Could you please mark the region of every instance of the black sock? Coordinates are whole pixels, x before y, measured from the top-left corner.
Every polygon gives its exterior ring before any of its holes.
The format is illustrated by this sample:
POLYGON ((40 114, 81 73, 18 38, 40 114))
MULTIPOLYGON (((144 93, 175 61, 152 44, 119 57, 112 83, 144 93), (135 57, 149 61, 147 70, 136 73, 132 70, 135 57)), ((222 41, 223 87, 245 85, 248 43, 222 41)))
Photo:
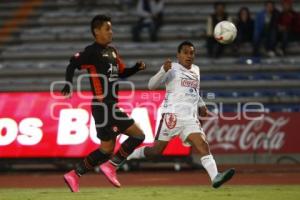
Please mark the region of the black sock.
POLYGON ((92 152, 80 162, 77 166, 75 170, 76 173, 80 176, 84 174, 93 169, 94 169, 94 167, 101 164, 105 162, 110 158, 111 154, 107 154, 107 153, 102 151, 98 149, 92 152))
POLYGON ((133 152, 135 148, 139 146, 143 141, 144 141, 145 137, 142 133, 142 135, 138 137, 130 137, 122 143, 121 147, 120 148, 117 152, 113 157, 111 160, 111 163, 117 166, 121 165, 123 161, 125 161, 128 156, 133 152))

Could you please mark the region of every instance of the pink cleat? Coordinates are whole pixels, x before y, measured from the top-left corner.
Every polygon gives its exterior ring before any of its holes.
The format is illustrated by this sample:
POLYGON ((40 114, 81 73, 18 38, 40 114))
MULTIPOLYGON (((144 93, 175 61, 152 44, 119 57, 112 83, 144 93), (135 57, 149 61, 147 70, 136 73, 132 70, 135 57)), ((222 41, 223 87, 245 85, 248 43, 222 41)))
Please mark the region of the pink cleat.
POLYGON ((79 192, 79 177, 76 173, 75 170, 73 170, 69 172, 64 175, 64 180, 67 185, 71 191, 72 192, 79 192))
POLYGON ((101 171, 102 171, 108 180, 116 187, 121 187, 121 185, 119 181, 117 180, 116 171, 116 166, 115 166, 111 163, 108 161, 106 162, 101 165, 100 166, 101 171))

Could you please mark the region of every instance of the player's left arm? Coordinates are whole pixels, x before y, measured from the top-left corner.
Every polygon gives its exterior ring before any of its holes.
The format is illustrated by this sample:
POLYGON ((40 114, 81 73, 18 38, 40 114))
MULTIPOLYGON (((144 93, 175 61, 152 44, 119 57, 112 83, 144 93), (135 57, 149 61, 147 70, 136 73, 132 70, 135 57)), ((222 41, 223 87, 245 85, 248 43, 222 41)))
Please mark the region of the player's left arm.
POLYGON ((198 116, 199 116, 198 118, 202 126, 203 126, 204 122, 203 124, 203 120, 206 118, 204 117, 207 117, 209 112, 207 108, 205 103, 200 95, 199 94, 198 109, 198 116))
POLYGON ((61 94, 66 97, 68 98, 72 96, 72 91, 71 91, 73 80, 74 73, 76 68, 75 65, 74 65, 70 63, 67 67, 65 75, 65 82, 66 82, 62 90, 61 89, 61 94))
MULTIPOLYGON (((202 117, 206 117, 208 114, 208 110, 206 106, 206 104, 202 98, 200 94, 200 79, 201 81, 200 76, 200 68, 199 71, 199 93, 198 108, 198 114, 200 118, 202 117)), ((201 123, 202 125, 202 122, 200 119, 201 123)))
POLYGON ((206 117, 208 114, 208 110, 205 103, 202 98, 203 97, 199 96, 198 107, 198 112, 200 117, 206 117))
POLYGON ((74 73, 76 69, 79 70, 81 70, 83 65, 87 63, 89 63, 91 53, 91 49, 90 47, 86 47, 83 51, 77 53, 72 56, 71 57, 68 65, 66 69, 65 75, 65 79, 66 83, 64 87, 61 91, 62 95, 68 98, 72 96, 72 88, 74 73))
POLYGON ((61 89, 61 94, 66 97, 68 98, 72 96, 72 92, 71 90, 73 82, 74 73, 77 68, 79 70, 83 61, 84 61, 85 54, 87 54, 85 51, 83 52, 79 52, 74 55, 71 57, 68 65, 66 69, 65 75, 65 79, 66 83, 62 90, 61 89))
POLYGON ((120 57, 118 55, 117 58, 117 62, 119 69, 119 77, 121 78, 125 78, 130 76, 134 74, 139 71, 144 70, 146 67, 145 63, 142 61, 138 61, 135 65, 130 68, 126 68, 125 64, 124 63, 120 57))

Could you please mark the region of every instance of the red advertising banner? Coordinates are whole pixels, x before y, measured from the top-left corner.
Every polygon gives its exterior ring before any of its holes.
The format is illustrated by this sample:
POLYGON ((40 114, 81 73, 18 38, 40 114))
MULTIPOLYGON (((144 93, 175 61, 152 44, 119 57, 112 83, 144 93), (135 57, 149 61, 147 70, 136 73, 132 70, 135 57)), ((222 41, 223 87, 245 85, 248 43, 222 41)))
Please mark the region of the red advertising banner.
MULTIPOLYGON (((265 152, 280 153, 300 153, 300 148, 297 141, 299 142, 300 136, 297 132, 297 123, 300 119, 300 113, 295 113, 281 112, 279 113, 261 113, 259 117, 255 116, 255 118, 244 116, 239 116, 242 119, 235 119, 231 120, 223 118, 213 119, 207 120, 203 126, 212 151, 215 153, 250 153, 254 152, 261 153, 265 152)), ((239 113, 225 113, 224 115, 237 117, 239 113)))
MULTIPOLYGON (((101 145, 96 136, 96 132, 94 122, 90 110, 90 103, 91 95, 89 92, 75 93, 71 99, 65 99, 58 94, 52 94, 48 92, 19 92, 15 93, 0 93, 0 158, 9 158, 58 157, 82 157, 86 155, 91 151, 101 145)), ((239 113, 226 113, 222 117, 212 117, 206 120, 203 127, 213 153, 247 153, 255 151, 258 152, 287 153, 300 153, 300 148, 297 142, 300 138, 296 131, 297 123, 300 118, 300 113, 265 113, 259 119, 250 115, 239 113)), ((134 91, 134 95, 131 91, 121 91, 119 106, 125 110, 140 125, 146 136, 144 145, 151 145, 155 137, 155 133, 160 115, 158 108, 164 97, 164 91, 134 91)), ((176 138, 169 145, 163 154, 168 155, 188 155, 190 152, 190 148, 184 147, 181 143, 180 139, 176 138)), ((117 146, 126 139, 126 135, 121 135, 118 139, 117 146)))

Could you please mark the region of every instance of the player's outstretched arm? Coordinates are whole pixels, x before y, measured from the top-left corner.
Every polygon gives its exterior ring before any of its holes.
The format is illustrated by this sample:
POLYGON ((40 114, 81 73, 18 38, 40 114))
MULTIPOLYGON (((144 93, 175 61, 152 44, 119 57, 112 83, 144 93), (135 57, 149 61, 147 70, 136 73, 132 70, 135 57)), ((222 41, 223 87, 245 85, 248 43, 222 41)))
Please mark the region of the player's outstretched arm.
POLYGON ((71 88, 70 84, 66 83, 62 90, 61 89, 61 94, 67 98, 71 97, 71 88))
POLYGON ((202 117, 207 117, 208 115, 208 110, 206 106, 201 106, 203 107, 199 107, 199 116, 202 117))
POLYGON ((89 48, 86 48, 83 52, 79 52, 73 55, 70 59, 69 64, 66 69, 65 75, 65 79, 66 83, 64 87, 61 91, 62 95, 68 98, 71 97, 72 93, 72 86, 75 69, 81 70, 81 66, 87 63, 88 63, 89 57, 89 52, 87 49, 89 48))
POLYGON ((130 76, 134 74, 139 71, 147 69, 146 68, 146 64, 142 61, 138 61, 134 66, 130 68, 125 68, 124 66, 124 69, 122 71, 119 75, 120 78, 125 78, 130 76))
POLYGON ((172 61, 169 59, 167 59, 164 63, 164 64, 158 72, 149 80, 148 87, 151 90, 157 89, 163 82, 169 74, 167 72, 171 69, 172 65, 172 61))
POLYGON ((72 57, 71 56, 70 62, 66 69, 65 75, 65 79, 66 83, 62 90, 61 89, 61 94, 67 98, 71 97, 72 96, 72 92, 71 90, 73 81, 74 73, 76 68, 78 69, 80 68, 80 64, 79 62, 81 58, 80 57, 80 53, 76 54, 72 57))
POLYGON ((200 95, 199 94, 198 109, 199 120, 202 126, 203 124, 203 119, 208 116, 208 112, 209 112, 204 101, 200 95))
POLYGON ((61 94, 67 98, 71 97, 72 95, 72 91, 71 91, 74 73, 76 68, 73 66, 75 65, 69 64, 66 70, 65 77, 66 84, 65 85, 61 91, 61 94))

